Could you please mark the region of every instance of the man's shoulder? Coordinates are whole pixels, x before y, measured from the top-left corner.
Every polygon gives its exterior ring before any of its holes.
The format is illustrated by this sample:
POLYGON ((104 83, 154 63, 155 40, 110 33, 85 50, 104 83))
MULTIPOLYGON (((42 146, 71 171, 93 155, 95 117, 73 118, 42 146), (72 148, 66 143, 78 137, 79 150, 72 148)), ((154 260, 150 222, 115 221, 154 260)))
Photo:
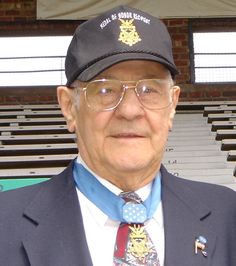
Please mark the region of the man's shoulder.
MULTIPOLYGON (((195 198, 200 201, 204 202, 206 205, 214 207, 217 206, 219 209, 222 205, 225 208, 234 208, 236 211, 236 192, 233 190, 223 185, 216 184, 203 182, 195 181, 180 177, 177 177, 169 173, 168 174, 168 180, 167 182, 169 187, 174 191, 179 194, 181 193, 186 194, 195 198)), ((203 179, 204 181, 204 176, 203 179)))
POLYGON ((217 197, 221 196, 222 197, 231 197, 236 199, 236 192, 232 189, 225 186, 223 185, 225 184, 216 184, 212 183, 204 182, 204 178, 203 181, 198 181, 188 180, 183 178, 179 178, 180 182, 182 182, 187 186, 195 191, 200 195, 207 197, 213 197, 211 196, 217 197))
POLYGON ((47 186, 50 181, 51 180, 33 185, 28 186, 15 189, 2 192, 0 192, 0 216, 3 211, 5 215, 9 212, 16 210, 16 211, 20 211, 26 204, 28 202, 35 197, 36 194, 42 189, 47 186))
POLYGON ((230 217, 234 217, 235 220, 236 218, 236 192, 233 190, 229 188, 222 185, 208 183, 196 181, 184 180, 184 184, 189 187, 190 191, 191 190, 195 197, 197 199, 207 206, 212 210, 214 210, 222 215, 226 217, 229 214, 230 217))
POLYGON ((52 195, 56 195, 55 196, 68 187, 68 183, 71 182, 68 177, 70 176, 71 172, 71 167, 67 167, 62 173, 52 177, 48 180, 37 184, 32 185, 11 190, 3 192, 0 192, 0 217, 2 212, 6 214, 14 209, 18 212, 22 211, 23 208, 38 196, 42 200, 51 200, 52 195))

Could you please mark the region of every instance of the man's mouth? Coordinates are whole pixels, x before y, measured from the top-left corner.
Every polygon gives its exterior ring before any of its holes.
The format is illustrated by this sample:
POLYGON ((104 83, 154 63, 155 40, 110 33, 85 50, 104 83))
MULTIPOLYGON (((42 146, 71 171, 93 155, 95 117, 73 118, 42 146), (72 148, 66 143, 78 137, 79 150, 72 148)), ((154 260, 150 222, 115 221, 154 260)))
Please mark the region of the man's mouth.
POLYGON ((144 138, 144 136, 136 133, 117 133, 119 134, 112 135, 112 137, 117 138, 128 138, 126 139, 131 138, 144 138))

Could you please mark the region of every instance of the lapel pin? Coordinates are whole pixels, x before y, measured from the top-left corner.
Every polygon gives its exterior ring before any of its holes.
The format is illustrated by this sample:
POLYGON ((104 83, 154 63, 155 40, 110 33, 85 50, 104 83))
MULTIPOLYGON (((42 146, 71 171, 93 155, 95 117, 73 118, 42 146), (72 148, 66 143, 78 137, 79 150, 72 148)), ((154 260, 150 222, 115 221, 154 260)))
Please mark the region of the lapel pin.
POLYGON ((206 257, 207 257, 208 254, 207 253, 206 248, 207 240, 204 236, 200 236, 196 238, 195 241, 195 254, 198 254, 199 249, 200 250, 203 256, 206 257))

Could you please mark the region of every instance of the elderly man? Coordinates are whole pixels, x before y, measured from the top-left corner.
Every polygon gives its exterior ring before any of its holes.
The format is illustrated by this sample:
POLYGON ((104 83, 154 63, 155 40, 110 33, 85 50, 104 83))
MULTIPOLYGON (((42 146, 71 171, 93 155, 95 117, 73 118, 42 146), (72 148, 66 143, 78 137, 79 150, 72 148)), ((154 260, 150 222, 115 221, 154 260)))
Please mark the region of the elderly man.
POLYGON ((178 71, 173 61, 171 42, 168 32, 160 20, 133 8, 120 6, 82 24, 76 31, 69 47, 66 59, 67 86, 58 87, 58 99, 70 132, 76 132, 79 155, 64 172, 47 182, 13 191, 2 193, 0 199, 0 266, 109 266, 113 265, 186 266, 195 265, 236 266, 236 194, 232 190, 214 185, 199 183, 178 178, 168 173, 161 163, 169 131, 172 125, 180 90, 173 80, 178 71))

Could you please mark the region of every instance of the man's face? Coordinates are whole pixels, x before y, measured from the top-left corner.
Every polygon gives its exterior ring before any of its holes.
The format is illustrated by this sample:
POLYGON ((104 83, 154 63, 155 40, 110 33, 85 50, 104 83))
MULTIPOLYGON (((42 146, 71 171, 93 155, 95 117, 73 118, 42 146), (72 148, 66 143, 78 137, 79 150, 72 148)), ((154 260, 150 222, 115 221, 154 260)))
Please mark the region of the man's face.
MULTIPOLYGON (((122 101, 114 110, 108 111, 95 111, 87 106, 83 92, 80 96, 79 105, 72 108, 73 115, 73 123, 78 139, 78 146, 81 157, 94 172, 121 188, 126 189, 137 188, 142 186, 151 181, 159 169, 169 131, 172 126, 172 122, 179 93, 179 88, 175 87, 171 91, 170 86, 166 88, 173 97, 173 104, 162 110, 151 110, 142 106, 137 97, 133 89, 128 89, 122 101)), ((96 79, 114 79, 124 81, 137 81, 141 79, 162 79, 171 80, 169 71, 159 63, 148 61, 134 60, 119 63, 102 72, 96 79)))

